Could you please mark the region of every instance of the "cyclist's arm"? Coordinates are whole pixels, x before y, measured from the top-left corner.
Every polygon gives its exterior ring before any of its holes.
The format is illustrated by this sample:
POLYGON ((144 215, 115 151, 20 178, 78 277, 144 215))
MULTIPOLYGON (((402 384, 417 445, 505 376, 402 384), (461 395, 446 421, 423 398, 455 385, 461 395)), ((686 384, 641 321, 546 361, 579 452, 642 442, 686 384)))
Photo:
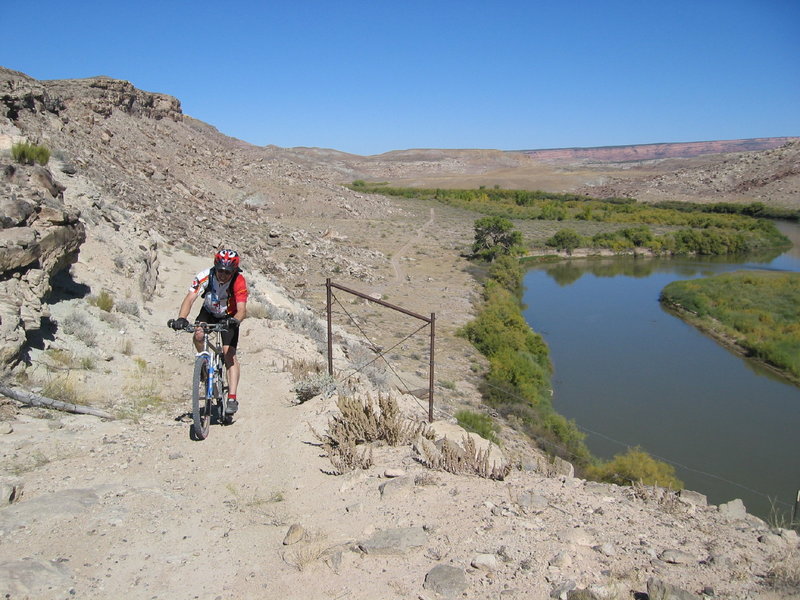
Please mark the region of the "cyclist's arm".
POLYGON ((247 315, 246 306, 246 301, 241 301, 236 303, 236 312, 233 316, 240 322, 245 319, 247 315))
POLYGON ((199 295, 200 290, 195 291, 189 291, 183 300, 180 309, 179 314, 179 318, 188 318, 192 305, 199 295))

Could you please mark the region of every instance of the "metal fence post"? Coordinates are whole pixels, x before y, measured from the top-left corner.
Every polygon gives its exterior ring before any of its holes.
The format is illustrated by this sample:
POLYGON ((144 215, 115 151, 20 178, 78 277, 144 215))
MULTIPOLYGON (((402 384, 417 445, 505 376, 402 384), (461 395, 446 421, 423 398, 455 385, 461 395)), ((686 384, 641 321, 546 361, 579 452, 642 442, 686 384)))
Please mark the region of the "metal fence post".
POLYGON ((435 313, 431 313, 430 322, 430 355, 429 378, 429 423, 432 423, 434 419, 433 411, 434 401, 434 373, 435 361, 434 357, 435 339, 435 313))
POLYGON ((333 378, 332 337, 332 302, 331 279, 327 277, 326 281, 327 297, 327 342, 328 364, 328 374, 333 378))

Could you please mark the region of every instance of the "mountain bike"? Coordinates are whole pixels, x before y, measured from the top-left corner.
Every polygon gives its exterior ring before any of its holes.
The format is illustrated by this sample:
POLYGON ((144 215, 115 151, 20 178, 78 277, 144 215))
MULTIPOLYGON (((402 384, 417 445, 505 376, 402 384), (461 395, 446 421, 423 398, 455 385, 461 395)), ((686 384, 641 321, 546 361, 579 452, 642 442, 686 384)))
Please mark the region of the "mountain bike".
MULTIPOLYGON (((228 392, 227 371, 224 360, 220 333, 227 330, 227 326, 223 323, 210 324, 206 323, 190 323, 181 330, 192 333, 198 328, 203 330, 203 349, 196 354, 192 386, 192 433, 197 440, 204 440, 208 435, 212 418, 218 423, 229 426, 233 421, 233 417, 227 413, 227 396, 228 392)), ((166 325, 172 327, 172 318, 166 325)))

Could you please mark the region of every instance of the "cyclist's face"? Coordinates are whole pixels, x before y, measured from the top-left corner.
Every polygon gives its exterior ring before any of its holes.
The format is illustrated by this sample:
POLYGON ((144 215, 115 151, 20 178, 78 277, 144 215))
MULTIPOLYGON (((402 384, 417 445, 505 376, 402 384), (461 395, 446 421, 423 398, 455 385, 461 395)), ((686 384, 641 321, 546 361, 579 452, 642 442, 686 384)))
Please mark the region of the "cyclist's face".
POLYGON ((220 282, 224 283, 228 281, 231 277, 232 275, 232 271, 222 269, 218 269, 217 272, 218 277, 220 281, 220 282))

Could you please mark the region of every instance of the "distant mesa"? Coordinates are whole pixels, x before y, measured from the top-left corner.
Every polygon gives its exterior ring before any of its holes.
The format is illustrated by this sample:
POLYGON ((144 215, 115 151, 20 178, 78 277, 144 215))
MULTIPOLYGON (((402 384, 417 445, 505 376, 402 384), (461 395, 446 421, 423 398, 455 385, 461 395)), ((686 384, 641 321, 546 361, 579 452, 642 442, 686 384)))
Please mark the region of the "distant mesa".
POLYGON ((653 144, 580 148, 526 150, 518 151, 538 160, 549 161, 571 161, 582 160, 604 162, 614 162, 637 161, 672 158, 689 158, 706 154, 757 151, 769 150, 781 146, 786 143, 800 139, 796 137, 770 137, 746 139, 673 143, 657 143, 653 144))

